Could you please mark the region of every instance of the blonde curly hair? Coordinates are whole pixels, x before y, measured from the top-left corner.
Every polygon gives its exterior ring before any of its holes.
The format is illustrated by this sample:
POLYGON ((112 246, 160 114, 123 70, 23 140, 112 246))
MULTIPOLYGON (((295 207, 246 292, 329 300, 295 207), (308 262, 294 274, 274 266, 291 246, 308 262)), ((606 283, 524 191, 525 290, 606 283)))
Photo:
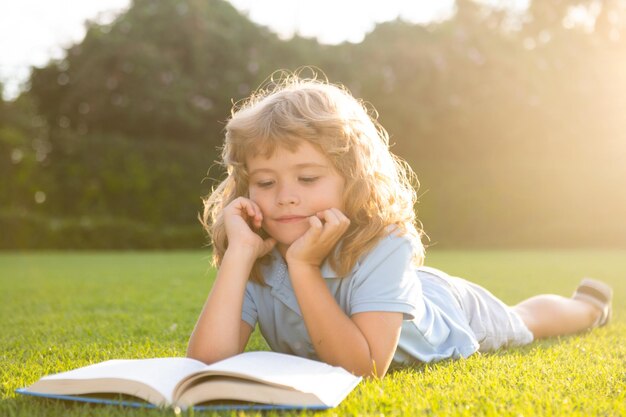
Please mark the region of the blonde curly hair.
MULTIPOLYGON (((339 250, 331 252, 328 259, 332 268, 341 276, 347 275, 360 257, 373 248, 380 238, 389 233, 390 227, 395 226, 396 232, 411 236, 415 249, 414 262, 419 265, 423 263, 424 248, 421 242, 422 231, 418 226, 415 213, 417 178, 408 164, 389 152, 389 135, 376 120, 376 113, 370 116, 364 103, 356 99, 342 86, 334 85, 317 77, 301 78, 300 74, 280 72, 278 79, 273 75, 264 88, 260 88, 247 99, 234 105, 225 129, 225 140, 222 152, 222 161, 228 175, 204 201, 204 210, 200 219, 213 244, 213 261, 216 266, 220 265, 228 245, 222 210, 237 197, 248 196, 248 173, 246 167, 246 158, 258 155, 270 156, 279 147, 294 151, 305 140, 326 155, 345 181, 345 214, 352 222, 340 243, 339 250)), ((267 256, 256 261, 250 279, 260 283, 264 283, 259 264, 267 261, 267 256)))

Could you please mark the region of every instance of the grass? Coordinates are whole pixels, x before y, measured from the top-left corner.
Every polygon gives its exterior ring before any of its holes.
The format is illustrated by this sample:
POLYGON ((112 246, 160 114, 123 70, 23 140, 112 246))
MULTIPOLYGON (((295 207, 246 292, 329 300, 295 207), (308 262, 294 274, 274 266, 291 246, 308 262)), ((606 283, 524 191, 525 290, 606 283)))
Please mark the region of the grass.
MULTIPOLYGON (((187 340, 214 277, 206 252, 41 252, 0 253, 0 315, 2 325, 0 335, 0 416, 148 416, 173 415, 172 410, 148 410, 73 403, 15 395, 14 389, 30 384, 45 374, 63 371, 112 358, 136 358, 184 355, 187 340)), ((615 288, 614 321, 608 326, 589 333, 535 342, 529 346, 451 361, 396 370, 382 380, 364 381, 338 408, 313 414, 323 416, 346 415, 529 416, 534 415, 626 415, 626 251, 441 251, 431 250, 427 264, 483 284, 506 302, 513 303, 538 292, 571 293, 582 276, 594 276, 610 282, 615 288)), ((255 332, 248 350, 268 349, 262 338, 255 332)), ((308 415, 314 413, 242 413, 235 411, 221 415, 308 415)), ((215 413, 195 412, 204 417, 215 413)))

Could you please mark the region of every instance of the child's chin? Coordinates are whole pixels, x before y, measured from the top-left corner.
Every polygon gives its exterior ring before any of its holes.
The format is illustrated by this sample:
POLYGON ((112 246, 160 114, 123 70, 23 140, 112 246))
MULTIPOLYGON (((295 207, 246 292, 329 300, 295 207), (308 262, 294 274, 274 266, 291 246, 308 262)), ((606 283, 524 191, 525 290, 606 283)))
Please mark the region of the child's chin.
POLYGON ((297 235, 284 236, 276 240, 283 245, 288 247, 300 238, 304 233, 297 235))
POLYGON ((298 237, 294 237, 296 238, 285 239, 280 242, 285 246, 289 247, 290 246, 296 241, 297 241, 298 237))

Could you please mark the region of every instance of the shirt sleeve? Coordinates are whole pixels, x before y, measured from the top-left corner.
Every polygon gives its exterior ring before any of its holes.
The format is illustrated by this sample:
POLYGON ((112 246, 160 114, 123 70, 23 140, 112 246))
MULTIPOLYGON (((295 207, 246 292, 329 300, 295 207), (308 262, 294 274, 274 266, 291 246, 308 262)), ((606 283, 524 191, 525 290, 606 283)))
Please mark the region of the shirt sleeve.
POLYGON ((252 282, 248 282, 245 289, 243 302, 242 309, 242 320, 246 321, 253 329, 255 327, 258 319, 258 312, 256 304, 253 295, 255 291, 254 285, 252 282))
POLYGON ((423 315, 424 307, 421 284, 413 261, 413 246, 409 237, 390 235, 381 240, 379 244, 369 253, 363 259, 353 278, 350 301, 350 314, 372 311, 402 312, 405 320, 412 320, 423 315))

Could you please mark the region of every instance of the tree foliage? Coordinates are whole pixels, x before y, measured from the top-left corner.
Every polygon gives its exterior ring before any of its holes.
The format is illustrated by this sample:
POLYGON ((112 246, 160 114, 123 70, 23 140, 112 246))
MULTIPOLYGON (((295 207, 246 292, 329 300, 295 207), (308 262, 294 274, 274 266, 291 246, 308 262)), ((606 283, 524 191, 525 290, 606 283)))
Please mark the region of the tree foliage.
MULTIPOLYGON (((202 180, 217 157, 224 124, 233 102, 246 96, 276 69, 313 65, 322 69, 331 81, 346 84, 354 94, 375 105, 383 125, 390 131, 394 151, 411 163, 421 179, 419 215, 434 243, 461 245, 626 245, 626 196, 616 191, 626 187, 626 30, 626 7, 621 0, 532 2, 524 12, 459 0, 454 18, 422 27, 399 20, 378 25, 360 44, 323 45, 298 37, 284 42, 266 28, 254 24, 223 0, 134 1, 130 9, 108 25, 90 23, 84 41, 69 48, 65 58, 33 71, 29 90, 13 103, 2 103, 0 115, 0 153, 7 162, 0 169, 6 183, 0 192, 0 224, 16 232, 0 241, 1 246, 119 246, 124 238, 135 246, 201 246, 195 218, 200 208, 200 196, 209 192, 214 180, 202 180), (36 239, 36 229, 49 230, 48 244, 36 239), (59 230, 72 238, 58 238, 59 230)), ((217 167, 208 174, 214 179, 222 173, 217 167)))

